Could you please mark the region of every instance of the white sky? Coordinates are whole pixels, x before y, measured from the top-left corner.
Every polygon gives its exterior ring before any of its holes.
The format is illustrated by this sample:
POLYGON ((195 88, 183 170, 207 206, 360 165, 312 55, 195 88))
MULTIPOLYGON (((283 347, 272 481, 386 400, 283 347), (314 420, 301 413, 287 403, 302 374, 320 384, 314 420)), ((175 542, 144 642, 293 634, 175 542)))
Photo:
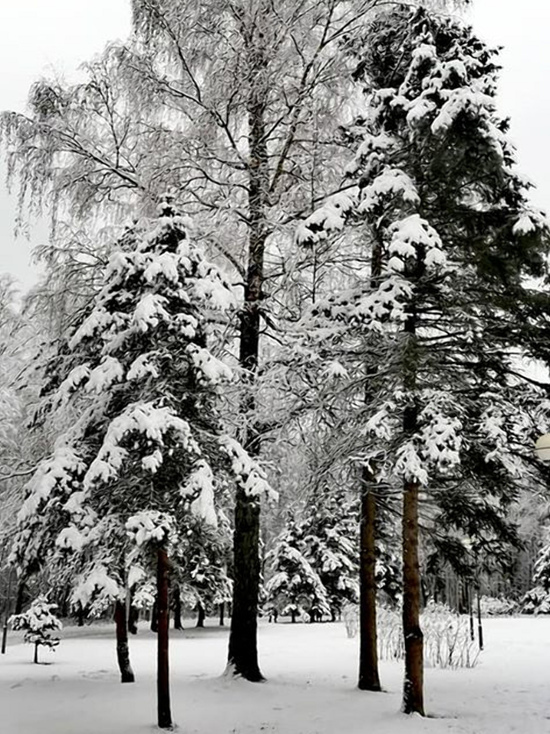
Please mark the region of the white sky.
MULTIPOLYGON (((550 148, 548 144, 550 125, 550 47, 548 36, 550 25, 550 0, 473 0, 473 9, 468 16, 478 34, 491 45, 503 45, 500 104, 501 112, 512 119, 511 138, 516 143, 521 170, 538 186, 532 200, 537 204, 550 211, 550 148)), ((0 109, 23 110, 28 89, 34 80, 54 69, 70 75, 81 63, 102 50, 107 41, 127 36, 130 24, 130 0, 0 0, 0 109)), ((0 272, 11 272, 27 287, 36 275, 29 265, 31 248, 46 237, 46 227, 36 227, 32 234, 32 244, 22 238, 15 240, 13 234, 15 207, 3 184, 4 170, 0 160, 0 272)))

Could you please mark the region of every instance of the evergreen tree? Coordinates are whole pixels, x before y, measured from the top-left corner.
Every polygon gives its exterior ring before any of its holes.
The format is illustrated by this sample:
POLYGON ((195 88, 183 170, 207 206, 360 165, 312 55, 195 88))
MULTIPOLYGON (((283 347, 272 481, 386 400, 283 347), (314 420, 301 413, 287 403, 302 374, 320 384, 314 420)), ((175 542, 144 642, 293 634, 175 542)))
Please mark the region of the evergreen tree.
POLYGON ((299 238, 312 244, 353 217, 368 227, 375 257, 369 276, 348 292, 317 305, 318 321, 332 321, 332 339, 347 338, 347 359, 361 357, 363 364, 346 366, 350 375, 366 375, 362 458, 371 488, 403 485, 403 559, 405 662, 404 711, 423 713, 422 634, 419 623, 420 585, 418 554, 418 516, 421 493, 459 482, 465 492, 488 492, 495 502, 509 503, 521 472, 517 456, 528 440, 529 416, 519 410, 530 390, 518 371, 513 355, 529 350, 529 329, 541 323, 543 299, 525 286, 525 277, 542 275, 547 228, 543 216, 528 205, 526 185, 514 171, 514 153, 505 136, 507 124, 496 116, 494 101, 497 69, 494 54, 459 22, 400 5, 376 17, 369 32, 354 46, 358 59, 356 76, 367 80, 369 94, 363 117, 352 132, 361 141, 355 163, 348 171, 358 186, 330 202, 302 225, 299 238))
POLYGON ((29 643, 34 644, 34 663, 38 664, 38 650, 41 645, 53 650, 59 643, 59 638, 51 635, 53 630, 57 630, 62 628, 61 622, 55 615, 53 611, 58 606, 48 602, 45 596, 41 596, 33 601, 29 609, 24 613, 10 616, 10 621, 14 630, 25 630, 24 640, 29 643))
POLYGON ((533 580, 534 585, 524 596, 521 602, 521 612, 529 614, 550 614, 550 544, 546 543, 540 551, 534 567, 533 580))
MULTIPOLYGON (((219 386, 232 378, 229 368, 209 351, 207 341, 213 326, 213 315, 230 309, 235 299, 218 272, 188 240, 184 222, 168 200, 161 203, 159 220, 132 228, 111 257, 105 276, 105 284, 69 341, 71 369, 54 394, 55 402, 70 401, 76 413, 69 427, 57 441, 54 454, 37 469, 19 517, 20 530, 14 546, 13 558, 24 563, 46 536, 51 553, 75 552, 83 564, 75 597, 100 592, 121 606, 125 601, 132 565, 156 569, 158 617, 158 725, 165 729, 171 726, 168 680, 168 588, 169 554, 182 544, 187 519, 195 514, 212 516, 217 474, 234 480, 242 492, 256 500, 269 489, 263 473, 236 440, 224 432, 219 411, 221 397, 219 386)), ((122 648, 128 645, 122 634, 122 648)))
POLYGON ((283 615, 290 615, 294 623, 299 616, 307 616, 312 622, 320 620, 324 615, 330 615, 331 609, 328 594, 317 572, 312 566, 304 554, 306 548, 302 530, 295 522, 290 521, 267 558, 273 574, 266 584, 265 589, 268 605, 283 615))
POLYGON ((334 620, 340 616, 343 606, 347 603, 357 603, 359 599, 357 548, 358 525, 356 507, 340 493, 332 493, 326 488, 324 494, 319 494, 310 501, 304 520, 300 524, 300 530, 303 535, 304 554, 311 566, 317 573, 327 593, 331 617, 334 620))

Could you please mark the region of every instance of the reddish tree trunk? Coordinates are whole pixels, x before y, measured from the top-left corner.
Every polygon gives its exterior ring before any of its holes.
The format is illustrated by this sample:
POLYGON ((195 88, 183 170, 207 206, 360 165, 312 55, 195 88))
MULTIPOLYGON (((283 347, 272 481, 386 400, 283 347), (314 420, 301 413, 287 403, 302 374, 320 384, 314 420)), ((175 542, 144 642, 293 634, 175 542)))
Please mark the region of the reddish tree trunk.
POLYGON ((169 562, 166 549, 162 546, 157 549, 157 605, 158 619, 157 642, 157 697, 158 727, 164 729, 171 729, 172 721, 170 701, 169 672, 169 624, 170 620, 169 605, 169 562))
POLYGON ((121 676, 121 683, 135 682, 135 677, 130 662, 128 636, 128 629, 126 611, 126 605, 120 601, 115 602, 115 610, 114 615, 116 631, 117 659, 121 676))
POLYGON ((423 689, 423 636, 420 626, 420 601, 421 595, 418 551, 419 539, 418 509, 419 495, 419 486, 417 482, 409 481, 404 485, 403 519, 403 626, 405 649, 405 676, 402 709, 404 713, 418 713, 424 716, 423 689))

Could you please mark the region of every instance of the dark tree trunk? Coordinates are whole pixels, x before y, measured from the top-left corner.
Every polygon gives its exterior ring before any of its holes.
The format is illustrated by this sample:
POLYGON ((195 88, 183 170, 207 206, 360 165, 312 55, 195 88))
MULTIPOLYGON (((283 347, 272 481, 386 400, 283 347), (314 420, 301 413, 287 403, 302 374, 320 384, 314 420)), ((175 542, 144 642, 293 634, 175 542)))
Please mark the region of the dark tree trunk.
POLYGON ((362 473, 360 547, 360 651, 358 688, 362 690, 381 691, 378 666, 376 603, 376 578, 375 574, 376 566, 375 531, 376 523, 376 498, 373 492, 368 489, 368 483, 372 482, 374 478, 368 468, 364 466, 362 473))
POLYGON ((205 618, 206 616, 204 607, 200 604, 198 606, 198 612, 196 626, 198 628, 204 628, 205 624, 205 618))
POLYGON ((480 589, 478 584, 476 591, 477 593, 477 610, 478 632, 478 637, 479 649, 482 651, 484 648, 484 643, 483 632, 481 611, 480 596, 480 589))
MULTIPOLYGON (((266 215, 269 204, 269 174, 266 138, 265 107, 268 96, 265 79, 267 63, 265 44, 261 30, 254 24, 248 28, 243 23, 242 30, 248 64, 249 86, 247 106, 249 129, 248 134, 249 154, 248 177, 248 262, 245 286, 245 302, 241 317, 239 360, 252 384, 258 365, 260 330, 260 312, 263 293, 265 247, 267 238, 266 215)), ((260 505, 256 499, 248 496, 241 487, 236 492, 234 542, 234 579, 232 612, 228 656, 228 669, 250 681, 264 680, 259 667, 257 645, 257 613, 259 597, 260 567, 259 541, 260 537, 260 505)), ((253 455, 259 454, 258 426, 248 426, 245 448, 253 455)), ((254 410, 254 398, 250 389, 242 407, 244 413, 250 416, 254 410)))
POLYGON ((225 624, 225 603, 223 602, 219 604, 219 626, 224 626, 225 624))
POLYGON ((120 601, 115 602, 115 610, 114 615, 116 631, 117 659, 121 676, 121 683, 133 683, 135 679, 133 671, 130 662, 128 636, 128 629, 126 613, 126 605, 120 601))
POLYGON ((292 610, 291 613, 291 621, 292 623, 296 623, 297 614, 295 610, 292 610))
POLYGON ((158 632, 158 599, 155 599, 151 611, 150 629, 154 632, 158 632))
POLYGON ((34 661, 33 659, 34 664, 38 664, 38 653, 39 643, 37 642, 35 642, 34 649, 34 661))
MULTIPOLYGON (((423 635, 420 625, 421 585, 419 561, 419 500, 420 486, 415 478, 406 478, 403 491, 402 542, 403 574, 403 628, 405 651, 405 674, 403 694, 403 712, 424 715, 423 688, 423 635)), ((416 339, 417 305, 414 299, 410 305, 404 331, 408 338, 403 361, 404 377, 404 387, 409 393, 410 404, 405 407, 403 417, 403 433, 410 439, 418 429, 418 406, 415 395, 418 370, 418 347, 416 339)), ((423 249, 419 248, 410 274, 417 283, 425 272, 423 249)))
POLYGON ((24 579, 18 584, 15 606, 14 614, 21 614, 23 610, 25 598, 26 590, 26 583, 24 579))
POLYGON ((170 729, 172 725, 172 720, 170 702, 169 671, 169 625, 170 621, 169 598, 169 562, 166 549, 162 546, 157 549, 157 608, 158 612, 157 657, 157 697, 158 727, 164 729, 170 729))
POLYGON ((420 625, 420 599, 421 593, 418 551, 419 539, 418 509, 419 495, 419 486, 417 482, 409 481, 404 484, 403 521, 403 629, 405 648, 405 677, 403 695, 403 712, 424 714, 423 691, 423 637, 420 625))
POLYGON ((138 633, 139 609, 132 604, 130 604, 128 620, 128 630, 130 634, 135 635, 138 633))
POLYGON ((179 586, 176 586, 174 590, 174 603, 173 607, 174 621, 174 628, 177 630, 183 630, 184 628, 182 622, 182 613, 181 594, 179 586))
POLYGON ((258 663, 257 642, 257 613, 260 570, 259 543, 259 505, 250 498, 243 497, 244 491, 240 486, 237 490, 236 523, 234 535, 234 586, 228 660, 228 667, 235 675, 239 675, 250 681, 258 682, 263 679, 258 663))
POLYGON ((77 622, 77 626, 81 627, 84 626, 84 610, 82 604, 79 603, 76 610, 77 622))
MULTIPOLYGON (((376 576, 376 539, 377 497, 370 488, 374 483, 376 478, 373 469, 365 466, 362 469, 360 493, 361 503, 360 532, 360 614, 359 624, 360 652, 358 686, 360 690, 381 691, 378 663, 376 600, 377 595, 376 576)), ((383 241, 380 235, 377 231, 371 257, 371 287, 376 287, 378 278, 382 272, 383 256, 383 241)), ((372 398, 369 378, 376 376, 377 365, 367 364, 364 402, 367 406, 372 398)))

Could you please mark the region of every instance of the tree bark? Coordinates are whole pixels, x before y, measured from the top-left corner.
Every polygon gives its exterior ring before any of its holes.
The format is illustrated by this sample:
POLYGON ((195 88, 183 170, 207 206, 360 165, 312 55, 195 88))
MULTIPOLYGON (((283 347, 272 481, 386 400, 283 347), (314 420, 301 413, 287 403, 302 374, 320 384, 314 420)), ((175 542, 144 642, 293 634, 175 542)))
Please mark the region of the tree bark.
POLYGON ((233 674, 241 676, 250 681, 257 682, 263 680, 258 663, 257 640, 257 614, 260 568, 259 545, 259 505, 250 498, 243 498, 244 491, 240 486, 237 490, 236 523, 234 538, 234 586, 230 636, 229 641, 228 667, 233 674))
POLYGON ((158 597, 154 602, 152 607, 151 612, 150 628, 152 632, 158 632, 158 597))
MULTIPOLYGON (((360 647, 359 675, 358 686, 360 690, 381 691, 378 663, 376 600, 377 595, 376 576, 376 526, 377 504, 376 496, 368 487, 374 483, 376 477, 372 469, 364 465, 362 470, 361 483, 360 556, 360 616, 359 625, 360 647)), ((382 273, 383 255, 384 250, 382 236, 376 231, 371 258, 371 288, 377 287, 377 280, 382 273)), ((369 379, 376 375, 377 365, 366 364, 365 402, 367 406, 372 398, 369 379)))
POLYGON ((169 562, 166 549, 160 545, 157 551, 157 598, 158 620, 157 649, 157 700, 158 726, 162 729, 170 729, 172 725, 172 720, 170 702, 169 671, 169 624, 170 620, 169 601, 169 562))
POLYGON ((23 610, 24 605, 24 601, 26 589, 26 583, 24 579, 18 584, 14 614, 21 614, 23 610))
POLYGON ((126 611, 126 604, 120 601, 116 601, 114 615, 116 631, 117 659, 121 676, 121 683, 133 683, 135 679, 133 671, 130 662, 128 636, 128 629, 126 611))
POLYGON ((39 643, 37 642, 35 642, 34 649, 34 658, 33 660, 34 664, 38 664, 38 653, 39 643))
POLYGON ((205 612, 204 608, 201 603, 198 606, 198 613, 196 625, 197 628, 204 628, 205 624, 204 625, 206 615, 205 612))
POLYGON ((138 632, 139 609, 135 607, 132 603, 130 603, 128 621, 128 630, 131 635, 136 635, 138 632))
MULTIPOLYGON (((239 361, 252 385, 258 365, 261 316, 260 311, 263 294, 265 245, 267 238, 266 213, 268 206, 269 175, 266 127, 264 117, 268 91, 265 87, 266 50, 261 31, 256 25, 264 20, 260 18, 249 27, 242 25, 242 32, 248 59, 248 98, 247 102, 249 130, 248 134, 249 152, 248 175, 248 262, 244 294, 245 302, 241 317, 239 361)), ((236 491, 234 545, 234 587, 228 657, 228 670, 253 682, 264 680, 259 667, 257 645, 257 613, 259 597, 260 571, 259 543, 260 537, 260 505, 256 499, 248 496, 241 487, 236 491)), ((259 455, 258 427, 249 425, 244 446, 251 455, 259 455)), ((253 393, 249 390, 241 408, 246 415, 252 415, 255 407, 253 393)))
POLYGON ((174 628, 177 630, 182 630, 184 629, 182 621, 182 614, 181 593, 178 585, 174 590, 174 607, 173 611, 174 617, 174 628))
POLYGON ((225 604, 226 603, 222 602, 219 605, 219 626, 224 626, 225 624, 225 604))
POLYGON ((376 523, 376 498, 373 492, 368 489, 368 483, 372 482, 374 478, 368 468, 364 467, 362 472, 360 544, 360 652, 358 688, 362 690, 381 691, 378 666, 376 606, 376 578, 375 574, 376 566, 375 531, 376 523))
POLYGON ((404 486, 403 515, 403 629, 405 648, 405 674, 402 709, 404 713, 418 713, 424 716, 423 689, 423 636, 420 626, 420 576, 418 552, 419 540, 418 508, 419 496, 419 486, 417 482, 407 481, 404 486))

